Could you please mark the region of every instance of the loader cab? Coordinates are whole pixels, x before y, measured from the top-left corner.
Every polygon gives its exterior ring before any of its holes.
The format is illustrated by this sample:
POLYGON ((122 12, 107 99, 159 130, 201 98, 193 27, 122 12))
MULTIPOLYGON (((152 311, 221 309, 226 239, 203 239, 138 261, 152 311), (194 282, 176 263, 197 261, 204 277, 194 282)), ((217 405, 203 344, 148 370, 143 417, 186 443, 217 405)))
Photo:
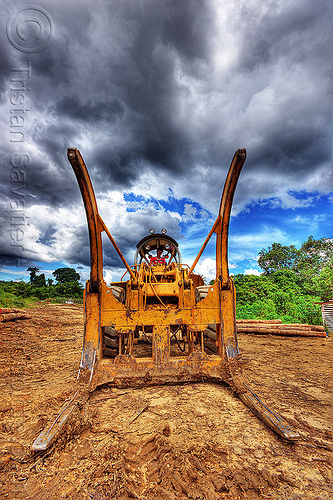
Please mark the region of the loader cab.
POLYGON ((155 233, 155 229, 150 229, 149 234, 140 240, 137 245, 134 260, 134 267, 136 271, 136 276, 142 295, 142 303, 144 307, 159 307, 162 305, 172 307, 179 307, 182 294, 179 283, 183 282, 187 275, 187 267, 182 266, 180 253, 177 241, 166 234, 166 229, 162 229, 160 233, 155 233))
POLYGON ((143 238, 138 242, 133 264, 138 267, 144 263, 149 266, 160 267, 160 266, 167 267, 175 263, 175 265, 181 265, 181 256, 177 242, 171 237, 166 234, 167 230, 162 228, 161 233, 155 233, 155 229, 150 229, 149 234, 143 238), (161 253, 165 263, 159 263, 155 266, 157 255, 161 253))

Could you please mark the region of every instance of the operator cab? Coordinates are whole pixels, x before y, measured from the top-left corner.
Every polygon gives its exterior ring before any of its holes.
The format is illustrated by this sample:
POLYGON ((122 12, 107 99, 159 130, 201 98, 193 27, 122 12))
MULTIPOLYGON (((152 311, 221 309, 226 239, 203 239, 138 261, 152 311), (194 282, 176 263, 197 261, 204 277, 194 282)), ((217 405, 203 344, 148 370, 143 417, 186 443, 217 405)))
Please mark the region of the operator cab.
POLYGON ((164 266, 162 267, 169 266, 173 263, 180 265, 181 263, 181 256, 177 242, 171 237, 166 234, 167 230, 162 228, 161 233, 155 233, 155 229, 150 229, 150 234, 139 241, 137 245, 137 249, 135 254, 134 261, 135 266, 140 265, 144 262, 149 266, 155 267, 164 266))

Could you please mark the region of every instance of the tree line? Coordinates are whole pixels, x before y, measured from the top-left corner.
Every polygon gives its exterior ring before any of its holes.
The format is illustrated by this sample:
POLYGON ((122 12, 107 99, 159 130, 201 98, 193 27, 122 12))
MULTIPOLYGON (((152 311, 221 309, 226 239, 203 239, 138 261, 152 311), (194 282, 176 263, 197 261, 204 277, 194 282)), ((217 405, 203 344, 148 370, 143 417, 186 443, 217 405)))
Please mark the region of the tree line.
POLYGON ((77 302, 81 302, 83 297, 83 287, 80 281, 80 275, 72 268, 58 268, 52 273, 54 279, 50 278, 46 279, 44 273, 40 274, 39 268, 35 267, 30 267, 26 270, 30 272, 30 278, 29 283, 22 281, 17 282, 9 281, 2 281, 0 284, 0 305, 7 307, 25 307, 38 300, 44 300, 49 299, 53 301, 62 301, 67 298, 77 302))
POLYGON ((310 235, 298 250, 294 245, 286 246, 279 243, 274 243, 266 249, 262 249, 259 253, 258 263, 263 272, 260 276, 248 275, 235 275, 234 280, 236 288, 237 306, 237 319, 280 319, 287 323, 299 323, 318 324, 322 323, 320 308, 316 303, 330 301, 333 297, 333 240, 325 238, 316 240, 310 235))

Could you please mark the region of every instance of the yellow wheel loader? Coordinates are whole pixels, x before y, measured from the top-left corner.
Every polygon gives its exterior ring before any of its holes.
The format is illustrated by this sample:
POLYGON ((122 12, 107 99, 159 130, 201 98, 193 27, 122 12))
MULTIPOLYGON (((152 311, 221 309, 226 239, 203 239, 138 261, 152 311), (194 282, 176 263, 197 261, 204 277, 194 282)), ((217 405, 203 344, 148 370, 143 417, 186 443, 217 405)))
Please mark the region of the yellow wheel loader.
POLYGON ((237 340, 235 310, 235 288, 228 270, 228 231, 232 202, 238 179, 246 157, 246 149, 240 149, 235 153, 226 178, 218 216, 191 267, 182 262, 178 243, 164 230, 157 234, 153 229, 137 245, 133 266, 128 264, 98 212, 94 191, 88 172, 80 152, 71 147, 68 151, 68 157, 77 179, 84 203, 89 231, 91 266, 90 278, 87 282, 84 294, 84 335, 82 357, 77 380, 77 386, 72 397, 52 424, 41 433, 32 445, 33 450, 45 450, 61 433, 76 407, 86 403, 92 391, 103 384, 118 387, 202 381, 229 384, 240 399, 272 429, 285 439, 294 440, 300 437, 283 418, 268 408, 248 386, 242 377, 240 354, 237 340), (103 278, 103 253, 101 236, 104 231, 125 265, 125 273, 120 281, 107 285, 103 278), (193 271, 212 234, 216 232, 216 279, 212 285, 205 286, 202 277, 193 271))

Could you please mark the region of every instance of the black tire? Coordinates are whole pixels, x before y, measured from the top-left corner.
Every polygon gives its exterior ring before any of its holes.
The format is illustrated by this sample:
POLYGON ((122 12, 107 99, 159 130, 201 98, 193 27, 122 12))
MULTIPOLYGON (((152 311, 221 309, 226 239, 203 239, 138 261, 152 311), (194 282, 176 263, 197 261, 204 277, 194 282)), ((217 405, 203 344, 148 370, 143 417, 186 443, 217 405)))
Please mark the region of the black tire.
POLYGON ((119 336, 114 328, 109 326, 105 326, 107 327, 104 327, 104 354, 105 356, 114 358, 115 357, 119 354, 119 336))

